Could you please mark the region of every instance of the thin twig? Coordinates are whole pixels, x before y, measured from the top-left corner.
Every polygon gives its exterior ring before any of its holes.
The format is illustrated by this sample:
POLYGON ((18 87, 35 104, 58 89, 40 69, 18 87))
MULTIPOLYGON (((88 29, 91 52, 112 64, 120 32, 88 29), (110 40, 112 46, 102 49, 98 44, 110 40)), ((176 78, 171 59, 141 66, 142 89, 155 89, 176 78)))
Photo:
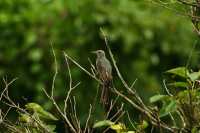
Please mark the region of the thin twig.
MULTIPOLYGON (((120 116, 113 122, 116 123, 125 113, 125 111, 120 114, 120 116)), ((104 133, 106 133, 109 129, 111 127, 106 128, 103 132, 104 133)))
MULTIPOLYGON (((4 94, 8 89, 9 86, 18 79, 17 77, 13 79, 8 83, 7 82, 3 77, 3 79, 5 86, 4 90, 2 91, 0 97, 0 102, 4 94)), ((8 94, 7 93, 7 95, 8 95, 8 94)))
POLYGON ((122 104, 120 108, 110 119, 112 121, 117 115, 118 117, 118 113, 119 115, 122 111, 123 113, 123 108, 124 104, 122 104))
POLYGON ((87 74, 101 84, 102 84, 100 80, 94 75, 92 74, 84 68, 79 64, 72 58, 66 53, 64 51, 64 56, 70 60, 77 66, 87 74))
POLYGON ((67 102, 71 93, 80 83, 80 82, 73 87, 72 88, 72 84, 73 80, 72 82, 72 77, 70 68, 69 63, 67 58, 65 58, 65 59, 67 66, 69 77, 69 89, 67 93, 67 95, 64 101, 64 105, 65 103, 64 107, 64 111, 65 117, 67 114, 67 102))
POLYGON ((167 87, 166 82, 166 80, 163 80, 163 84, 166 91, 168 95, 173 97, 173 95, 172 95, 167 87))
MULTIPOLYGON (((135 108, 146 115, 148 117, 152 120, 152 122, 151 120, 152 124, 156 125, 157 127, 158 125, 157 121, 158 123, 157 119, 152 116, 151 113, 150 113, 146 110, 142 108, 136 104, 130 99, 126 96, 124 95, 120 92, 115 89, 115 91, 118 95, 122 97, 127 101, 135 108)), ((160 123, 160 126, 165 129, 170 130, 168 131, 174 132, 174 129, 171 128, 167 125, 160 123)))
POLYGON ((51 42, 51 46, 53 54, 55 66, 55 71, 52 82, 51 95, 52 99, 54 96, 55 82, 58 72, 58 68, 56 56, 52 43, 51 42))
POLYGON ((81 132, 81 128, 80 121, 77 116, 76 102, 75 96, 73 96, 73 114, 75 118, 78 132, 79 133, 81 132))
MULTIPOLYGON (((57 61, 54 49, 53 48, 52 44, 51 43, 53 55, 54 57, 55 71, 53 78, 51 92, 51 97, 43 87, 42 89, 46 95, 51 101, 56 108, 59 113, 67 123, 72 131, 75 133, 76 133, 76 131, 72 124, 71 123, 68 118, 65 114, 66 113, 62 112, 60 108, 56 102, 54 98, 55 81, 58 73, 58 68, 57 61)), ((70 73, 70 70, 69 71, 70 73)))
POLYGON ((115 99, 113 102, 112 100, 108 111, 107 112, 106 119, 108 119, 108 118, 110 114, 110 113, 114 107, 116 103, 119 98, 119 94, 115 99))
POLYGON ((132 121, 128 112, 127 110, 127 113, 128 119, 135 131, 136 129, 137 131, 137 129, 132 121))
POLYGON ((137 78, 136 78, 130 87, 132 89, 134 86, 137 80, 137 78))
POLYGON ((124 79, 121 74, 119 70, 115 60, 114 57, 114 56, 108 44, 107 36, 106 35, 102 28, 100 28, 100 30, 104 38, 105 44, 107 48, 113 64, 119 78, 124 86, 128 91, 132 93, 137 100, 138 103, 146 110, 150 112, 150 111, 146 105, 144 104, 142 100, 136 92, 136 90, 134 89, 132 89, 133 87, 131 84, 131 89, 129 86, 124 79))
POLYGON ((88 60, 91 66, 91 70, 93 75, 97 75, 98 71, 97 73, 95 66, 93 65, 91 60, 90 59, 89 57, 88 60))
POLYGON ((92 105, 90 103, 90 107, 88 116, 86 122, 85 128, 83 133, 86 133, 88 126, 89 121, 91 117, 92 109, 92 105))
POLYGON ((71 123, 65 114, 61 111, 60 107, 59 107, 54 99, 55 98, 53 98, 50 96, 49 95, 47 92, 43 87, 42 89, 46 95, 51 101, 56 108, 59 113, 64 119, 67 123, 73 132, 76 133, 76 131, 71 123))

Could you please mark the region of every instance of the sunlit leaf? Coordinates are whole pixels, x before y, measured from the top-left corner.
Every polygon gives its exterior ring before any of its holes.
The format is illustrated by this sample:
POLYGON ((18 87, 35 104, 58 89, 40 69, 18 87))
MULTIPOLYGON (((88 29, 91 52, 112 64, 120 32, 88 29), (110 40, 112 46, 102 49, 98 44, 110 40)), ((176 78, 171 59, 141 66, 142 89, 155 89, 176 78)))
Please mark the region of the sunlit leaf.
POLYGON ((126 126, 122 123, 117 123, 119 124, 114 124, 110 126, 110 128, 117 131, 120 130, 125 130, 126 128, 126 126))
POLYGON ((25 106, 27 110, 31 111, 32 112, 37 112, 43 110, 42 106, 38 105, 40 104, 34 103, 27 103, 25 106))
POLYGON ((20 116, 18 118, 19 121, 24 123, 28 123, 32 122, 32 121, 31 117, 27 114, 20 114, 20 116))
POLYGON ((126 133, 137 133, 134 131, 129 131, 126 133))
POLYGON ((40 119, 47 120, 54 120, 54 121, 58 120, 56 117, 49 112, 43 109, 43 107, 36 103, 29 103, 25 105, 26 109, 32 112, 37 113, 37 115, 38 115, 40 119))
POLYGON ((106 126, 110 126, 114 124, 115 123, 109 120, 102 120, 104 121, 100 121, 94 124, 93 128, 96 128, 106 126))
POLYGON ((194 81, 200 78, 200 71, 198 72, 194 72, 189 74, 189 78, 193 81, 194 81))
POLYGON ((164 99, 168 97, 167 95, 163 95, 157 94, 159 95, 155 95, 150 98, 150 102, 152 103, 163 100, 164 99))
POLYGON ((185 78, 188 78, 189 72, 189 70, 187 68, 183 67, 176 67, 178 68, 174 68, 167 71, 164 73, 168 73, 171 74, 185 78))

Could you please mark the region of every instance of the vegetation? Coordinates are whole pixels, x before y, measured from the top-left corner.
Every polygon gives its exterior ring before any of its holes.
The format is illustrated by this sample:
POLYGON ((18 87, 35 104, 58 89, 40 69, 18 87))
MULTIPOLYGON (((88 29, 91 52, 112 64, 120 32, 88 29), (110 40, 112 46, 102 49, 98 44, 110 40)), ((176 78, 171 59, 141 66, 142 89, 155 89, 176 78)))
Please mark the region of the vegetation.
POLYGON ((35 133, 46 132, 63 132, 68 130, 70 132, 110 132, 112 130, 118 133, 167 132, 199 133, 199 77, 198 52, 199 48, 197 39, 199 36, 199 5, 198 0, 188 1, 177 0, 171 1, 148 1, 117 0, 113 1, 103 0, 85 0, 81 1, 73 0, 62 0, 58 1, 48 0, 8 0, 6 1, 0 1, 0 25, 1 29, 0 40, 0 76, 3 78, 0 99, 1 103, 0 116, 0 129, 6 132, 31 132, 35 133), (110 99, 112 100, 110 109, 107 113, 98 101, 99 99, 98 85, 101 84, 95 71, 94 60, 90 52, 97 49, 104 49, 112 62, 113 67, 114 87, 111 88, 113 95, 110 99), (189 18, 178 17, 178 14, 184 16, 189 18), (163 7, 170 9, 166 11, 163 7), (103 30, 100 33, 100 26, 103 30), (53 52, 49 51, 53 48, 53 52), (17 82, 13 83, 17 78, 17 82), (112 118, 108 118, 111 114, 112 118), (195 33, 191 30, 194 29, 195 33))

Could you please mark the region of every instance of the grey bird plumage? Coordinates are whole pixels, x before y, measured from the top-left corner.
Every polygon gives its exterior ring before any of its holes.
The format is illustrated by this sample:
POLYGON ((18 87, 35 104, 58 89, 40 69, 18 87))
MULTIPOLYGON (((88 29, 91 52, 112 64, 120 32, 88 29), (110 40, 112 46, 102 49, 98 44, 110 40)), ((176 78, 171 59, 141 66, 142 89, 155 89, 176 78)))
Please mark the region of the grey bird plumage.
POLYGON ((109 97, 110 89, 112 82, 112 67, 108 59, 106 58, 105 53, 103 50, 99 50, 92 52, 95 53, 97 55, 96 62, 96 66, 99 77, 99 78, 103 84, 101 87, 102 89, 101 97, 100 102, 105 106, 109 104, 109 97))

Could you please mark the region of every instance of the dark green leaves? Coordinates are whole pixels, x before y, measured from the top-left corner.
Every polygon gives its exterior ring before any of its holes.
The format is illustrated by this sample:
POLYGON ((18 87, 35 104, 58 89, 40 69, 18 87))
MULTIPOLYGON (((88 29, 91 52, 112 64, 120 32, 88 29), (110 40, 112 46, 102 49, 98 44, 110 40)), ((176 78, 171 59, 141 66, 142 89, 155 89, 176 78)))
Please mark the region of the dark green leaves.
POLYGON ((165 74, 167 77, 167 86, 174 89, 177 88, 182 88, 186 89, 190 86, 196 82, 196 80, 198 80, 200 76, 200 72, 196 72, 190 71, 185 67, 176 67, 178 68, 174 68, 169 70, 165 72, 165 74))
MULTIPOLYGON (((194 81, 198 79, 199 79, 200 75, 200 71, 196 72, 191 72, 185 67, 176 67, 178 68, 174 68, 169 70, 164 73, 169 74, 171 74, 173 76, 177 76, 187 79, 191 79, 189 80, 194 81)), ((176 83, 180 83, 182 82, 178 82, 176 83)))
POLYGON ((161 109, 160 108, 159 116, 162 117, 163 117, 169 114, 170 113, 174 112, 177 108, 177 105, 175 100, 172 100, 168 101, 163 101, 163 105, 161 109))
POLYGON ((161 108, 159 110, 159 116, 162 117, 163 117, 167 115, 172 112, 174 112, 177 108, 176 100, 174 98, 167 95, 162 95, 158 94, 160 95, 155 95, 150 98, 150 102, 152 103, 161 102, 162 104, 161 108))

